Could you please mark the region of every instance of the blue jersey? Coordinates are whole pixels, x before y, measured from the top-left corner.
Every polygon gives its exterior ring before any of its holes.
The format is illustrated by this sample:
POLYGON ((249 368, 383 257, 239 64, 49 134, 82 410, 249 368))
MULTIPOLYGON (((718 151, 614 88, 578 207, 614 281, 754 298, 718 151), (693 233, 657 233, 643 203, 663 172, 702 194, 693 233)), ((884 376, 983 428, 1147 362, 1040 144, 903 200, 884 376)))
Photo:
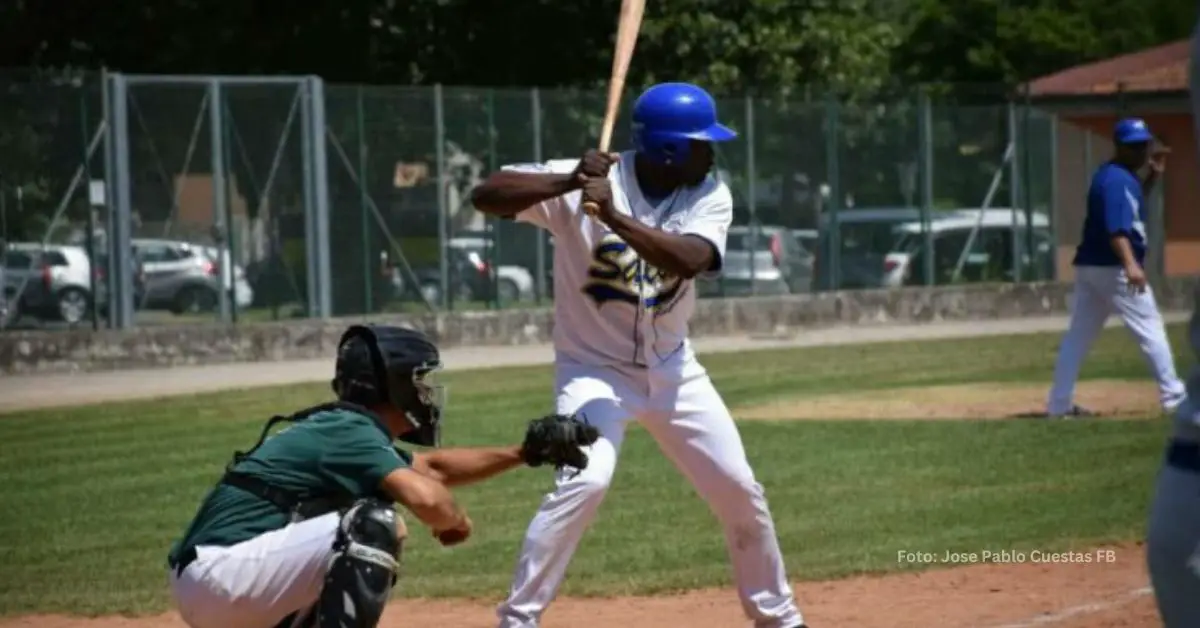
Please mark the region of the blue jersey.
POLYGON ((1081 241, 1075 255, 1074 264, 1081 266, 1121 266, 1121 262, 1111 245, 1111 238, 1120 233, 1128 238, 1137 263, 1144 266, 1146 246, 1144 224, 1142 217, 1143 191, 1140 179, 1129 168, 1110 162, 1101 166, 1093 176, 1088 192, 1086 213, 1081 241))

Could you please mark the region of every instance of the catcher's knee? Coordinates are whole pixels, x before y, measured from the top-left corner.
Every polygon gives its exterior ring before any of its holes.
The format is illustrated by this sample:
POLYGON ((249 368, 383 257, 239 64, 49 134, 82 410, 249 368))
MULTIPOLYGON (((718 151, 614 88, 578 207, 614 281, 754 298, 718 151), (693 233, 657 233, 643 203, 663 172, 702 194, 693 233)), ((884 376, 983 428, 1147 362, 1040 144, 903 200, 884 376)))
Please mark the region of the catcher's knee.
POLYGON ((334 553, 317 606, 317 628, 374 628, 378 623, 398 575, 399 558, 407 532, 403 521, 391 506, 376 500, 360 500, 343 517, 340 524, 334 553))

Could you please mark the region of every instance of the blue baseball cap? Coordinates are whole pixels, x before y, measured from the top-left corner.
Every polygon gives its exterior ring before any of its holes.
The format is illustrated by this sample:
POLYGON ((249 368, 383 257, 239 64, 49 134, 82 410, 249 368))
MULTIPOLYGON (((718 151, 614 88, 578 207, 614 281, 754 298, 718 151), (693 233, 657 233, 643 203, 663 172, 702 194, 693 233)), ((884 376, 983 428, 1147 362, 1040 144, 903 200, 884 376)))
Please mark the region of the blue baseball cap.
POLYGON ((1114 139, 1117 144, 1125 144, 1144 143, 1152 141, 1154 138, 1144 120, 1139 118, 1127 118, 1118 122, 1114 130, 1114 139))

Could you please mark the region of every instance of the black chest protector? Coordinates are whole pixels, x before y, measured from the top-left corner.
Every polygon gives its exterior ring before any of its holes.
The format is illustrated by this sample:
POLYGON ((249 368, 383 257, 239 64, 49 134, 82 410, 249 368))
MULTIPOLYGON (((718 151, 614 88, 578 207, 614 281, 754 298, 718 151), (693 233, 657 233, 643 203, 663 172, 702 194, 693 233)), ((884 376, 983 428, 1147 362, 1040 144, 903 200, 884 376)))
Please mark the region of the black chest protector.
POLYGON ((302 421, 315 414, 331 411, 348 411, 370 417, 380 429, 386 433, 381 420, 363 406, 340 401, 315 406, 287 416, 277 415, 268 420, 254 446, 247 451, 236 451, 219 483, 238 488, 271 503, 289 516, 292 522, 305 520, 331 512, 344 512, 360 499, 373 498, 388 503, 393 501, 380 492, 370 495, 355 495, 343 490, 334 490, 298 492, 276 486, 261 478, 234 470, 235 466, 256 452, 262 445, 274 427, 281 423, 294 423, 302 421))

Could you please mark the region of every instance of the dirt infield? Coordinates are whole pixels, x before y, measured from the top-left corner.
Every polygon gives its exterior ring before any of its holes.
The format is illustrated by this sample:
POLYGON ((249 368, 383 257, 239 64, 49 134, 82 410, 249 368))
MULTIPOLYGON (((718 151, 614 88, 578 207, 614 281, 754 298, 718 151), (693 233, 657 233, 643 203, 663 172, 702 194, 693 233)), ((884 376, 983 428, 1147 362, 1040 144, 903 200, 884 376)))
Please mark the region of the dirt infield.
MULTIPOLYGON (((1043 415, 1047 385, 979 383, 966 385, 923 387, 798 398, 739 408, 733 412, 739 419, 786 421, 790 420, 933 419, 946 420, 1028 418, 1043 415)), ((1160 411, 1154 384, 1150 381, 1093 380, 1079 383, 1076 390, 1076 402, 1108 418, 1121 418, 1153 416, 1160 411)))
MULTIPOLYGON (((1059 628, 1148 628, 1159 624, 1147 583, 1142 548, 1134 544, 1053 556, 1031 552, 996 561, 923 572, 794 584, 810 628, 1031 628, 1044 625, 1059 628)), ((733 590, 709 590, 669 596, 595 599, 562 598, 554 603, 544 619, 544 628, 606 628, 617 625, 627 628, 661 628, 671 626, 698 628, 727 628, 746 625, 733 590)), ((495 625, 494 612, 495 600, 399 600, 391 604, 381 625, 385 628, 421 626, 454 626, 460 628, 490 628, 495 625)), ((0 620, 0 628, 183 628, 183 622, 173 615, 135 618, 105 617, 95 619, 45 616, 0 620)), ((802 570, 804 565, 791 565, 792 570, 802 570)))

